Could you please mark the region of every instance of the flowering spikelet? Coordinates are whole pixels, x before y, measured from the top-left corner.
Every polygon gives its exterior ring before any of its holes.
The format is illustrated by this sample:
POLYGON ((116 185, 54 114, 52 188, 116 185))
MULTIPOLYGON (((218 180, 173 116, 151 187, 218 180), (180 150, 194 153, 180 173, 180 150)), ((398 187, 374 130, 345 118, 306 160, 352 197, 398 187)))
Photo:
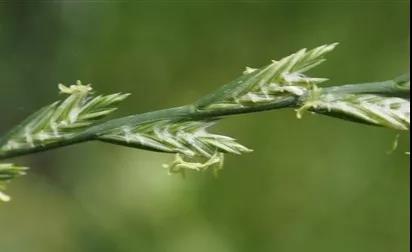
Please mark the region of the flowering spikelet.
POLYGON ((6 184, 11 180, 22 175, 26 175, 25 171, 28 168, 24 167, 18 166, 11 164, 0 164, 0 201, 9 201, 11 197, 7 195, 3 192, 6 188, 6 184))
POLYGON ((241 154, 252 151, 238 143, 231 137, 210 133, 206 130, 216 122, 212 121, 179 121, 161 120, 137 125, 133 127, 129 126, 124 126, 98 138, 103 141, 134 147, 163 152, 177 153, 176 158, 172 165, 167 166, 172 173, 182 169, 197 170, 203 170, 210 168, 220 169, 223 162, 223 153, 241 154))
POLYGON ((259 69, 247 67, 242 76, 233 82, 226 85, 212 94, 201 99, 195 104, 199 109, 210 110, 224 108, 237 108, 252 107, 276 102, 282 99, 286 96, 302 96, 314 85, 328 80, 324 78, 315 78, 307 76, 304 73, 325 61, 323 56, 334 49, 337 45, 337 43, 327 45, 323 45, 310 50, 303 49, 278 61, 273 60, 272 63, 259 69))
POLYGON ((41 145, 46 146, 53 143, 72 136, 80 132, 85 128, 94 124, 100 119, 116 110, 116 105, 126 98, 130 94, 122 94, 118 93, 104 96, 100 95, 96 96, 91 96, 92 89, 90 84, 83 86, 79 80, 77 83, 68 87, 62 84, 58 85, 60 92, 69 96, 65 99, 61 101, 55 102, 41 109, 32 115, 16 128, 9 133, 6 137, 1 140, 3 145, 0 149, 7 150, 31 148, 41 145))

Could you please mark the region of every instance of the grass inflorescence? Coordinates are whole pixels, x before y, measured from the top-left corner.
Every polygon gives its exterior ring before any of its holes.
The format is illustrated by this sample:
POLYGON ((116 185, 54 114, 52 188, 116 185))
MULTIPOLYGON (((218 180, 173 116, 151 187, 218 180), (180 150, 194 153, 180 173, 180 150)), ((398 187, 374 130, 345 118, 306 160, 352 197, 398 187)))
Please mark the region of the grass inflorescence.
MULTIPOLYGON (((311 50, 302 49, 280 60, 274 60, 269 64, 260 68, 247 67, 240 77, 208 95, 189 105, 134 115, 102 122, 103 118, 117 109, 117 105, 130 94, 93 95, 91 84, 84 85, 79 81, 72 86, 58 85, 60 92, 68 96, 64 99, 46 106, 29 117, 0 139, 0 160, 8 158, 47 150, 73 144, 95 140, 142 149, 176 154, 175 160, 170 164, 163 165, 172 173, 183 173, 187 170, 201 171, 211 169, 216 173, 223 167, 224 153, 240 154, 252 151, 232 138, 224 135, 209 133, 208 128, 226 116, 236 114, 256 112, 281 108, 291 108, 295 110, 298 118, 306 111, 352 121, 399 130, 410 130, 410 87, 409 74, 395 79, 380 82, 334 86, 325 88, 319 85, 328 79, 308 76, 306 72, 325 61, 325 55, 335 49, 337 43, 317 47, 311 50)), ((6 201, 10 198, 4 194, 5 183, 18 176, 23 175, 26 168, 7 164, 0 164, 0 200, 6 201)))

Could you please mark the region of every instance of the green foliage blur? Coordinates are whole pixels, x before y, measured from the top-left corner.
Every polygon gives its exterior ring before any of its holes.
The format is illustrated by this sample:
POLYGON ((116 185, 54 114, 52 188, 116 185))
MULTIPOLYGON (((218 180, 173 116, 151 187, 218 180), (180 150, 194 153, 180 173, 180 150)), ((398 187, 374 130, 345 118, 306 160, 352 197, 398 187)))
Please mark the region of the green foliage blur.
MULTIPOLYGON (((299 121, 291 109, 231 117, 211 130, 232 136, 256 151, 242 156, 227 156, 225 167, 217 180, 210 173, 191 173, 184 179, 177 175, 169 176, 161 164, 172 160, 173 156, 94 142, 64 148, 12 160, 18 164, 30 166, 29 174, 13 182, 7 192, 14 197, 10 203, 0 205, 0 252, 107 251, 212 252, 290 252, 294 251, 335 252, 366 252, 409 251, 409 159, 404 153, 409 150, 408 134, 401 134, 399 148, 389 155, 396 131, 307 114, 299 121)), ((117 116, 142 112, 189 103, 237 77, 246 66, 260 66, 300 49, 338 41, 341 45, 328 56, 328 61, 310 72, 314 76, 331 78, 328 84, 338 84, 385 80, 409 71, 409 1, 382 0, 366 1, 284 1, 235 2, 201 1, 120 2, 108 1, 58 1, 0 2, 0 132, 3 133, 36 109, 57 99, 57 83, 72 84, 78 79, 86 83, 91 82, 99 93, 131 92, 132 96, 122 104, 117 116)))

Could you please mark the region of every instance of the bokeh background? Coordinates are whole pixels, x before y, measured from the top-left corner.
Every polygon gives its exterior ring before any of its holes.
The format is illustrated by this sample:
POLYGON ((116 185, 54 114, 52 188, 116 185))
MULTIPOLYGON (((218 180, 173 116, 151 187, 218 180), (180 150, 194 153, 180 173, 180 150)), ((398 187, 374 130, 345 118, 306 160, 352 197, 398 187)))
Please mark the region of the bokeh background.
MULTIPOLYGON (((396 132, 309 114, 299 121, 291 109, 232 117, 220 123, 213 131, 233 136, 256 152, 238 157, 229 156, 218 180, 208 173, 192 173, 184 179, 179 176, 169 176, 161 164, 172 160, 173 156, 99 143, 87 143, 11 160, 32 167, 28 175, 13 182, 8 191, 13 197, 13 202, 0 205, 0 252, 104 251, 221 252, 275 251, 280 252, 304 251, 365 252, 409 251, 409 161, 404 152, 409 150, 408 133, 401 136, 399 149, 391 155, 385 153, 391 148, 396 132)), ((4 132, 39 107, 58 98, 56 83, 73 83, 77 79, 93 83, 96 90, 101 93, 128 92, 133 94, 121 107, 116 116, 148 111, 188 103, 238 76, 245 66, 258 66, 287 55, 299 49, 337 41, 341 43, 337 50, 329 55, 329 61, 312 71, 312 75, 331 78, 330 84, 351 83, 389 79, 409 70, 409 1, 346 1, 261 1, 255 2, 175 1, 165 2, 60 1, 0 2, 0 132, 4 132)))

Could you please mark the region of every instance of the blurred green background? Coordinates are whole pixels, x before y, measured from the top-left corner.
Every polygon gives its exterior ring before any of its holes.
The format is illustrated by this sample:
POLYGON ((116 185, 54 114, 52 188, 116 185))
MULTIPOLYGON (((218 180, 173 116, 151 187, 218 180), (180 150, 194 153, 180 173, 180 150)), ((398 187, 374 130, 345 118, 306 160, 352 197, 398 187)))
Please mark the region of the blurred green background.
MULTIPOLYGON (((399 150, 390 155, 385 154, 391 146, 397 132, 308 114, 299 121, 292 110, 282 110, 233 117, 219 124, 213 131, 233 136, 256 152, 238 157, 227 156, 225 168, 217 180, 209 173, 191 173, 185 180, 178 176, 169 176, 161 164, 172 160, 172 155, 154 153, 99 143, 88 143, 21 158, 12 161, 32 167, 28 175, 13 182, 8 191, 13 197, 13 202, 0 205, 0 252, 107 251, 226 252, 273 251, 280 252, 303 251, 366 252, 409 251, 409 161, 404 152, 409 150, 408 134, 401 135, 399 150)), ((351 1, 275 1, 243 2, 191 1, 168 2, 56 1, 0 3, 0 109, 1 113, 0 132, 4 132, 39 107, 57 99, 57 82, 72 83, 77 79, 93 83, 96 90, 101 93, 132 92, 132 96, 122 104, 117 116, 148 111, 188 103, 238 76, 245 66, 260 66, 300 49, 337 41, 342 44, 329 57, 329 61, 312 71, 312 75, 331 78, 330 84, 385 80, 406 72, 409 67, 409 1, 351 1)))

